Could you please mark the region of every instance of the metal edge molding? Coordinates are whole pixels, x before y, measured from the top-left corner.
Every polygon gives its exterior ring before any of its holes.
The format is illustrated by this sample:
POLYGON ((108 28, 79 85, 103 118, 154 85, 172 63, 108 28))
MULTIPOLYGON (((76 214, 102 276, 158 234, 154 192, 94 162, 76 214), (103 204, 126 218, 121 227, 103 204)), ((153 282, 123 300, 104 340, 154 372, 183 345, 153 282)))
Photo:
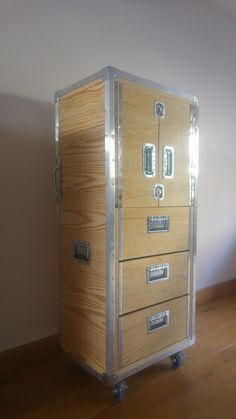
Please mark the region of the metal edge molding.
POLYGON ((58 90, 55 94, 55 101, 56 101, 61 97, 68 93, 94 81, 101 79, 104 80, 111 79, 110 75, 110 71, 111 67, 106 67, 100 71, 93 74, 83 79, 78 82, 72 84, 65 88, 61 90, 58 90))
POLYGON ((119 237, 118 242, 118 257, 121 262, 123 259, 123 208, 119 208, 118 218, 119 220, 119 229, 118 233, 119 237))
POLYGON ((195 327, 196 305, 196 251, 197 229, 197 192, 198 170, 198 153, 199 131, 199 113, 198 100, 195 96, 193 102, 191 106, 191 112, 190 119, 191 117, 190 132, 190 178, 190 227, 189 246, 190 250, 189 257, 190 295, 190 305, 189 310, 190 312, 188 328, 190 335, 195 343, 195 327))
MULTIPOLYGON (((57 267, 57 274, 59 289, 59 301, 61 301, 61 286, 60 265, 60 250, 61 242, 60 221, 60 200, 56 195, 56 228, 57 250, 57 262, 58 260, 57 267)), ((60 158, 60 149, 59 145, 60 137, 60 132, 59 111, 59 101, 58 99, 55 103, 55 141, 56 159, 57 163, 60 158)), ((61 310, 59 310, 59 339, 60 341, 61 331, 61 310)))
POLYGON ((119 335, 118 346, 118 368, 121 368, 122 364, 122 345, 123 327, 123 317, 119 317, 118 322, 118 331, 119 335))
POLYGON ((79 88, 84 85, 92 82, 98 79, 107 80, 124 79, 138 83, 150 88, 158 90, 162 92, 173 94, 182 98, 192 101, 196 101, 196 96, 177 90, 179 89, 170 88, 158 83, 120 70, 112 66, 108 66, 88 77, 83 79, 80 81, 69 86, 62 90, 57 91, 55 94, 55 100, 57 100, 62 96, 74 90, 79 88))
POLYGON ((105 169, 107 182, 106 183, 106 238, 105 261, 105 277, 106 299, 106 314, 105 319, 106 329, 105 370, 107 375, 111 375, 114 373, 115 363, 115 198, 116 176, 115 157, 116 141, 115 116, 115 84, 113 80, 107 79, 105 82, 105 169))
MULTIPOLYGON (((118 285, 118 299, 119 297, 118 306, 118 314, 120 317, 123 313, 122 301, 123 293, 123 264, 121 263, 119 263, 119 267, 118 272, 119 272, 118 285)), ((120 339, 120 334, 119 337, 120 339)))

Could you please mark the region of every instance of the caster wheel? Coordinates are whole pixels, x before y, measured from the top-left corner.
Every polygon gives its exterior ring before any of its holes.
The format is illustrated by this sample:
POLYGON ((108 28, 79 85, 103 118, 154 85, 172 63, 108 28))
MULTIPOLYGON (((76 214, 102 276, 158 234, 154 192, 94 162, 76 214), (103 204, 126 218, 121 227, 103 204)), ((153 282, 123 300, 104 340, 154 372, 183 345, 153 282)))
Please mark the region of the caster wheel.
POLYGON ((180 352, 175 354, 170 357, 172 364, 172 365, 174 368, 178 368, 182 365, 183 361, 183 360, 185 356, 182 352, 180 352))
POLYGON ((125 394, 125 392, 127 389, 128 388, 125 382, 123 381, 124 382, 120 382, 115 385, 113 392, 117 401, 121 401, 124 400, 125 394))

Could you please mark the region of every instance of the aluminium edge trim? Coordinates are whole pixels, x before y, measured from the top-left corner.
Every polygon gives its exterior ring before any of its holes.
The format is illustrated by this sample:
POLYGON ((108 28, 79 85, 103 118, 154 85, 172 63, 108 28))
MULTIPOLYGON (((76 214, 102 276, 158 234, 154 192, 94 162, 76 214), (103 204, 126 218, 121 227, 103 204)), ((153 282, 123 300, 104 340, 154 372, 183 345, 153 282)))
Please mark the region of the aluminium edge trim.
POLYGON ((105 158, 106 190, 106 230, 105 265, 105 332, 105 368, 106 374, 110 375, 114 373, 115 367, 115 197, 116 199, 115 192, 115 148, 116 144, 115 115, 115 86, 114 81, 107 79, 105 82, 105 158))
POLYGON ((132 81, 150 88, 158 90, 164 93, 167 93, 175 95, 187 100, 193 101, 193 102, 198 104, 198 99, 196 95, 186 93, 177 89, 165 86, 164 85, 132 74, 127 72, 123 71, 111 66, 108 66, 90 76, 82 79, 82 80, 72 84, 62 90, 58 90, 55 94, 55 101, 57 101, 64 95, 87 84, 99 79, 104 80, 126 79, 127 80, 132 81))

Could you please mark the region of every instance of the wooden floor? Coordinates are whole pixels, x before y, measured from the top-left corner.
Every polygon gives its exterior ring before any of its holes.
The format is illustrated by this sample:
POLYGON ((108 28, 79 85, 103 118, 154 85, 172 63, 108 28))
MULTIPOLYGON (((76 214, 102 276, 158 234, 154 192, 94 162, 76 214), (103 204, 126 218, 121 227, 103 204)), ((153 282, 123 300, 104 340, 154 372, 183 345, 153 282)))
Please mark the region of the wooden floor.
POLYGON ((236 419, 236 293, 232 293, 223 297, 202 305, 198 307, 197 318, 197 344, 186 351, 187 356, 183 365, 178 371, 171 368, 169 360, 148 369, 128 379, 127 383, 129 387, 125 400, 121 402, 116 402, 113 397, 109 388, 76 367, 69 361, 60 355, 45 363, 31 367, 13 377, 8 377, 0 386, 0 419, 34 418, 43 419, 51 418, 60 419, 86 419, 90 418, 103 419, 129 418, 146 419, 236 419))

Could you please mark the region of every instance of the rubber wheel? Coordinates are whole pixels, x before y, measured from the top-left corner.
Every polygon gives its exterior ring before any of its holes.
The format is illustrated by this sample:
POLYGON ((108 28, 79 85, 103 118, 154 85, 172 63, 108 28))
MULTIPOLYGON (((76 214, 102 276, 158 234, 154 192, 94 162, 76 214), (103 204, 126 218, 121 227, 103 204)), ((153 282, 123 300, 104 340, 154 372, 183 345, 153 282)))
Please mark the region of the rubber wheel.
POLYGON ((173 367, 177 369, 178 368, 182 365, 183 361, 184 355, 183 353, 178 353, 176 354, 175 354, 170 357, 172 364, 173 367))
POLYGON ((117 401, 121 401, 124 400, 125 396, 125 392, 127 388, 127 386, 125 382, 121 382, 116 384, 114 389, 113 392, 115 395, 115 397, 117 401))

